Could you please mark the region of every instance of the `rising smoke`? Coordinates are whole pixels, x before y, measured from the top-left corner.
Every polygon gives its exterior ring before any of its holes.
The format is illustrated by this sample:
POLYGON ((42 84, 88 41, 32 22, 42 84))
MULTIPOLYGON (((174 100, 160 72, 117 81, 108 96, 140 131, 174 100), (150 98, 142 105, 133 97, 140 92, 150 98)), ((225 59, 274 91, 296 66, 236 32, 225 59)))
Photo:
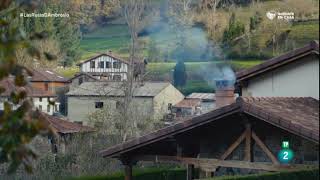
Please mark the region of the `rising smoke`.
POLYGON ((152 17, 151 24, 138 34, 140 36, 144 36, 148 35, 154 43, 164 58, 168 60, 172 60, 179 61, 177 60, 190 61, 210 61, 216 59, 222 59, 224 58, 220 52, 220 49, 214 45, 214 42, 208 38, 206 33, 202 26, 198 24, 197 25, 185 23, 180 21, 175 17, 170 14, 168 10, 169 9, 167 1, 163 1, 162 5, 160 7, 158 16, 152 17))

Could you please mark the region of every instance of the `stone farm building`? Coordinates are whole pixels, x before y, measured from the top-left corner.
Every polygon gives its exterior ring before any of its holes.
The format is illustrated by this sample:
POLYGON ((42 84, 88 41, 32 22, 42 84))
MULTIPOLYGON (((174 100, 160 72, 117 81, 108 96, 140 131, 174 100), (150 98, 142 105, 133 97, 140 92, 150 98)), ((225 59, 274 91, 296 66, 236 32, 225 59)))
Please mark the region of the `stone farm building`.
MULTIPOLYGON (((121 103, 123 99, 124 94, 122 85, 124 84, 121 82, 103 82, 100 81, 96 82, 88 82, 82 83, 79 87, 74 89, 67 93, 68 105, 68 117, 73 121, 77 120, 82 122, 85 124, 91 124, 88 121, 88 116, 97 110, 101 109, 106 108, 112 111, 116 110, 121 103)), ((135 82, 133 90, 133 105, 136 110, 139 114, 148 116, 152 118, 158 119, 162 119, 164 115, 168 113, 168 104, 175 104, 184 99, 184 97, 174 86, 169 83, 165 82, 145 82, 141 83, 135 82)))
POLYGON ((187 180, 208 177, 214 175, 254 173, 264 171, 277 171, 318 167, 319 161, 319 102, 318 98, 319 88, 319 43, 315 41, 304 47, 294 50, 249 69, 237 73, 237 83, 241 88, 240 96, 234 102, 233 85, 228 79, 215 81, 219 91, 215 95, 217 109, 199 116, 193 117, 156 131, 100 151, 103 157, 118 158, 124 166, 126 180, 132 180, 132 168, 138 161, 150 161, 155 162, 178 163, 187 165, 187 180), (290 142, 290 149, 296 154, 290 163, 284 165, 278 161, 277 155, 281 149, 281 144, 284 140, 290 142), (200 169, 199 177, 194 174, 194 168, 200 169))

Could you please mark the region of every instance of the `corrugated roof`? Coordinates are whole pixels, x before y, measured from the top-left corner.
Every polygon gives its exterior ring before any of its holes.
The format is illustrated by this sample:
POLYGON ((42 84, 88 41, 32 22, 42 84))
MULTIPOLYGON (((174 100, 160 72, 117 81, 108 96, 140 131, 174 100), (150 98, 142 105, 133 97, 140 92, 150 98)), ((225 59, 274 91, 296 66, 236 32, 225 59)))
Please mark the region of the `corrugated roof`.
MULTIPOLYGON (((123 90, 124 88, 124 83, 126 82, 104 82, 98 81, 100 82, 85 82, 83 83, 78 87, 71 91, 66 94, 69 96, 119 96, 123 96, 124 94, 123 90)), ((160 92, 171 84, 167 82, 144 82, 143 84, 139 83, 134 83, 134 86, 133 95, 137 97, 153 97, 159 94, 160 92)))
POLYGON ((202 115, 194 117, 145 135, 111 147, 100 152, 103 157, 117 157, 120 155, 125 154, 153 143, 153 144, 176 135, 193 129, 200 126, 205 126, 210 123, 223 117, 233 115, 240 112, 254 116, 257 120, 261 120, 292 133, 305 138, 314 142, 319 143, 319 101, 309 97, 301 98, 287 98, 283 97, 265 98, 245 98, 239 97, 235 103, 217 109, 202 115))
POLYGON ((209 100, 215 100, 215 93, 193 93, 189 95, 185 98, 190 99, 194 99, 209 100))

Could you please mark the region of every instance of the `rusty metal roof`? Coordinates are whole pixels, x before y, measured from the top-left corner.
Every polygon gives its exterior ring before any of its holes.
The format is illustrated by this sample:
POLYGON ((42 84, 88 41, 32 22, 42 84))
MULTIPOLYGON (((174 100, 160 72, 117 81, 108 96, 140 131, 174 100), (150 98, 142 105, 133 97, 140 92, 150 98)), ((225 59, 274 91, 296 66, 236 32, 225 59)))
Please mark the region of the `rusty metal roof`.
POLYGON ((103 157, 117 157, 120 155, 144 146, 151 144, 192 129, 196 127, 202 126, 221 118, 240 112, 256 117, 257 120, 261 120, 304 138, 314 142, 319 143, 319 101, 309 97, 295 98, 276 97, 272 98, 247 98, 239 97, 236 102, 230 105, 222 107, 207 113, 175 124, 151 133, 111 147, 100 152, 103 157))
POLYGON ((185 98, 190 99, 198 99, 210 101, 214 101, 215 99, 215 93, 193 93, 189 95, 185 98))
POLYGON ((237 82, 245 81, 246 80, 266 72, 268 72, 282 66, 290 63, 296 61, 303 59, 303 57, 305 57, 313 54, 319 56, 319 42, 317 41, 311 41, 309 44, 301 48, 296 49, 266 61, 265 62, 255 66, 254 67, 243 70, 236 73, 237 78, 237 82))
POLYGON ((183 99, 183 100, 174 105, 174 107, 188 108, 193 107, 200 106, 201 104, 201 100, 199 99, 183 99))

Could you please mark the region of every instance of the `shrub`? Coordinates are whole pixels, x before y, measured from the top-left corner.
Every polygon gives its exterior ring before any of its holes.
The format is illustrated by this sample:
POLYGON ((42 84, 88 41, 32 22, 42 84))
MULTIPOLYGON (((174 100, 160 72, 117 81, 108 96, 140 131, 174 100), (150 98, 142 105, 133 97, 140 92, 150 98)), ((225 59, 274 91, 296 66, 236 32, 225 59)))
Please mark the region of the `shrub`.
POLYGON ((311 170, 303 170, 299 171, 283 172, 270 173, 262 174, 258 174, 243 176, 228 176, 209 179, 206 180, 299 180, 303 179, 310 180, 318 180, 319 178, 319 169, 313 169, 311 170))
MULTIPOLYGON (((185 169, 177 168, 173 169, 161 168, 154 169, 156 168, 148 169, 141 170, 137 169, 133 171, 133 179, 136 180, 184 180, 186 176, 186 171, 185 169)), ((123 180, 125 175, 121 172, 119 172, 114 174, 106 176, 86 177, 85 177, 72 178, 68 180, 123 180)))

